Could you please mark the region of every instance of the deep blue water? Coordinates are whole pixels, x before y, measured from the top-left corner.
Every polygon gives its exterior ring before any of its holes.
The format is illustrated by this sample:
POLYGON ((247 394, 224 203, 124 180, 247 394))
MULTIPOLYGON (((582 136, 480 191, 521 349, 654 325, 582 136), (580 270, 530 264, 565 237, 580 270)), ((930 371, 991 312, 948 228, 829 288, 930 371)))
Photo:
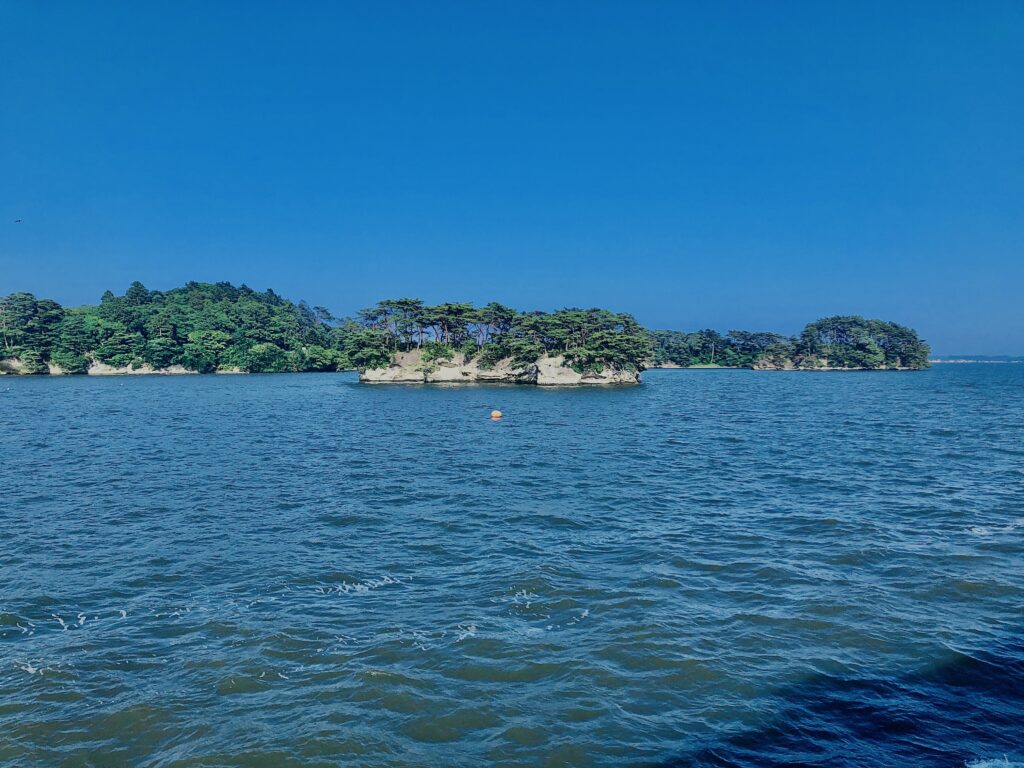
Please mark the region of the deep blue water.
POLYGON ((1024 365, 949 365, 918 373, 800 373, 692 370, 647 372, 640 387, 607 390, 359 385, 351 374, 108 378, 0 378, 0 765, 711 766, 949 766, 1024 758, 1024 365), (506 412, 500 423, 486 418, 492 407, 506 412))

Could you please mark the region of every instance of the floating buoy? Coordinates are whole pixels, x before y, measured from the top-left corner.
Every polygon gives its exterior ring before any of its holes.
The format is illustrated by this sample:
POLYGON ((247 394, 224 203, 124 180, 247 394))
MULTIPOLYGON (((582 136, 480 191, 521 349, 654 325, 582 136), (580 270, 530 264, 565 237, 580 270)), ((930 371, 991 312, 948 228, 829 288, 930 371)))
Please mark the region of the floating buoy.
POLYGON ((497 420, 501 419, 503 415, 501 411, 497 410, 492 410, 490 416, 491 420, 497 420))

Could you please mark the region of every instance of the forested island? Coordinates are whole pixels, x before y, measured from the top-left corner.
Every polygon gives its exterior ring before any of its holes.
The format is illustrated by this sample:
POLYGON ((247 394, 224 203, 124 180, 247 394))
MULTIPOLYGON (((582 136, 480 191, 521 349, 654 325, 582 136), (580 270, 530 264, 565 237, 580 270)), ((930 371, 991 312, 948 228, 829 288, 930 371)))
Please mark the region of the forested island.
POLYGON ((467 303, 448 303, 430 307, 415 299, 382 300, 377 306, 359 313, 361 323, 383 338, 384 364, 363 367, 360 380, 373 382, 500 382, 550 385, 579 384, 636 383, 652 353, 652 339, 631 315, 599 309, 565 309, 553 312, 520 312, 495 302, 479 308, 467 303))
POLYGON ((913 329, 887 321, 869 320, 859 316, 831 316, 808 324, 797 337, 789 337, 770 332, 729 331, 725 336, 713 330, 690 332, 657 330, 651 332, 654 342, 653 365, 664 367, 737 367, 767 370, 915 370, 928 367, 930 350, 913 329))
POLYGON ((358 370, 364 382, 500 381, 542 384, 633 383, 646 367, 739 367, 788 370, 917 369, 928 366, 928 347, 913 330, 893 323, 852 316, 826 318, 809 324, 798 337, 765 332, 647 331, 630 315, 593 308, 522 312, 494 302, 480 308, 466 302, 429 305, 417 299, 385 300, 351 318, 336 318, 326 308, 288 301, 271 290, 259 292, 245 286, 192 282, 169 291, 153 291, 135 281, 121 297, 106 291, 98 305, 69 307, 22 292, 0 298, 0 373, 37 374, 223 373, 358 370))
POLYGON ((149 290, 135 281, 121 297, 106 291, 99 304, 64 309, 57 302, 18 292, 0 300, 0 358, 15 360, 21 373, 86 373, 92 369, 121 371, 264 372, 334 370, 353 366, 345 345, 363 331, 335 321, 325 309, 290 302, 269 290, 262 292, 225 283, 193 283, 165 292, 149 290))

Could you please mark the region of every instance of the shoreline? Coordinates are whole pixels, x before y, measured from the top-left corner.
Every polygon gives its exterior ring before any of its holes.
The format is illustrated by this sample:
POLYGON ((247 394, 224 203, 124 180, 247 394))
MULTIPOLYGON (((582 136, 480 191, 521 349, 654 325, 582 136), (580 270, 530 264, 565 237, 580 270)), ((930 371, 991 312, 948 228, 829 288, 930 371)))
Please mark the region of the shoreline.
POLYGON ((735 366, 701 365, 682 366, 678 365, 660 365, 658 366, 650 366, 645 370, 747 370, 761 372, 896 372, 911 372, 927 369, 921 369, 909 367, 881 367, 877 368, 861 367, 851 368, 826 366, 810 368, 771 366, 735 366))
MULTIPOLYGON (((23 371, 18 361, 9 358, 0 360, 0 376, 8 376, 22 378, 36 378, 53 377, 57 378, 147 376, 205 376, 260 375, 260 373, 234 369, 217 370, 206 373, 177 366, 166 368, 154 368, 145 365, 138 368, 112 366, 94 361, 85 372, 73 373, 65 371, 55 364, 49 364, 47 371, 32 373, 23 371)), ((268 373, 333 373, 356 372, 356 369, 340 369, 332 371, 314 370, 265 372, 268 373)))
MULTIPOLYGON (((639 384, 642 370, 734 370, 824 372, 907 372, 921 369, 909 367, 802 367, 761 363, 750 366, 707 364, 683 365, 671 362, 647 365, 633 371, 607 367, 601 372, 579 372, 563 364, 562 356, 544 356, 528 366, 515 367, 510 359, 505 359, 488 368, 482 368, 476 359, 465 360, 462 353, 456 353, 450 358, 425 359, 420 350, 397 353, 387 367, 360 369, 268 371, 264 373, 330 373, 355 372, 362 383, 451 384, 497 383, 528 384, 539 386, 603 386, 639 384)), ((202 372, 176 365, 165 368, 154 368, 148 365, 118 367, 93 360, 86 371, 72 373, 51 362, 46 363, 46 369, 29 373, 18 358, 0 358, 0 376, 90 376, 94 377, 208 375, 250 375, 254 372, 233 368, 202 372)), ((980 360, 963 358, 951 360, 933 359, 929 364, 1021 364, 1024 360, 980 360)))
POLYGON ((547 387, 570 386, 609 386, 640 384, 640 370, 628 370, 607 366, 600 371, 578 371, 566 365, 563 355, 545 355, 528 364, 517 363, 511 358, 503 358, 485 366, 478 360, 457 351, 444 358, 427 356, 424 350, 420 349, 393 353, 390 365, 360 370, 359 382, 375 384, 486 384, 492 383, 530 385, 547 387))
MULTIPOLYGON (((258 375, 358 373, 360 383, 375 385, 380 384, 446 384, 453 385, 498 384, 526 385, 545 387, 570 386, 627 386, 641 383, 639 377, 634 381, 612 381, 581 377, 581 381, 561 382, 519 380, 500 378, 429 378, 421 371, 407 378, 393 379, 364 378, 364 372, 354 369, 254 372, 238 370, 219 370, 206 373, 187 369, 115 368, 103 365, 97 367, 105 370, 90 369, 82 373, 70 373, 60 370, 53 370, 37 373, 28 373, 8 368, 0 368, 0 376, 18 378, 92 378, 190 376, 253 376, 258 375)), ((839 373, 874 372, 912 372, 920 370, 912 368, 835 368, 831 367, 811 368, 760 368, 737 366, 698 365, 694 366, 663 365, 647 367, 644 371, 673 370, 705 370, 812 373, 817 372, 839 373)), ((946 364, 1003 364, 1024 363, 1024 361, 937 361, 946 364)))

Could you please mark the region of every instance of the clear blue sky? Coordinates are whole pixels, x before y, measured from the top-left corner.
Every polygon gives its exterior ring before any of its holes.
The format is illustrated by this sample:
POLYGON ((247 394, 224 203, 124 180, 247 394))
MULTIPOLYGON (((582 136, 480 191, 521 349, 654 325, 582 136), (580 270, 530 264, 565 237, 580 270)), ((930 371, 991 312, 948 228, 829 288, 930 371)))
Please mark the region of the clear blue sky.
POLYGON ((937 352, 1024 353, 1024 2, 567 2, 95 3, 0 0, 0 293, 26 289, 68 304, 94 302, 107 287, 121 293, 134 278, 153 288, 171 288, 190 279, 242 282, 347 313, 387 296, 503 302, 525 309, 597 305, 630 312, 652 327, 797 330, 807 321, 831 313, 860 313, 915 325, 937 352))

